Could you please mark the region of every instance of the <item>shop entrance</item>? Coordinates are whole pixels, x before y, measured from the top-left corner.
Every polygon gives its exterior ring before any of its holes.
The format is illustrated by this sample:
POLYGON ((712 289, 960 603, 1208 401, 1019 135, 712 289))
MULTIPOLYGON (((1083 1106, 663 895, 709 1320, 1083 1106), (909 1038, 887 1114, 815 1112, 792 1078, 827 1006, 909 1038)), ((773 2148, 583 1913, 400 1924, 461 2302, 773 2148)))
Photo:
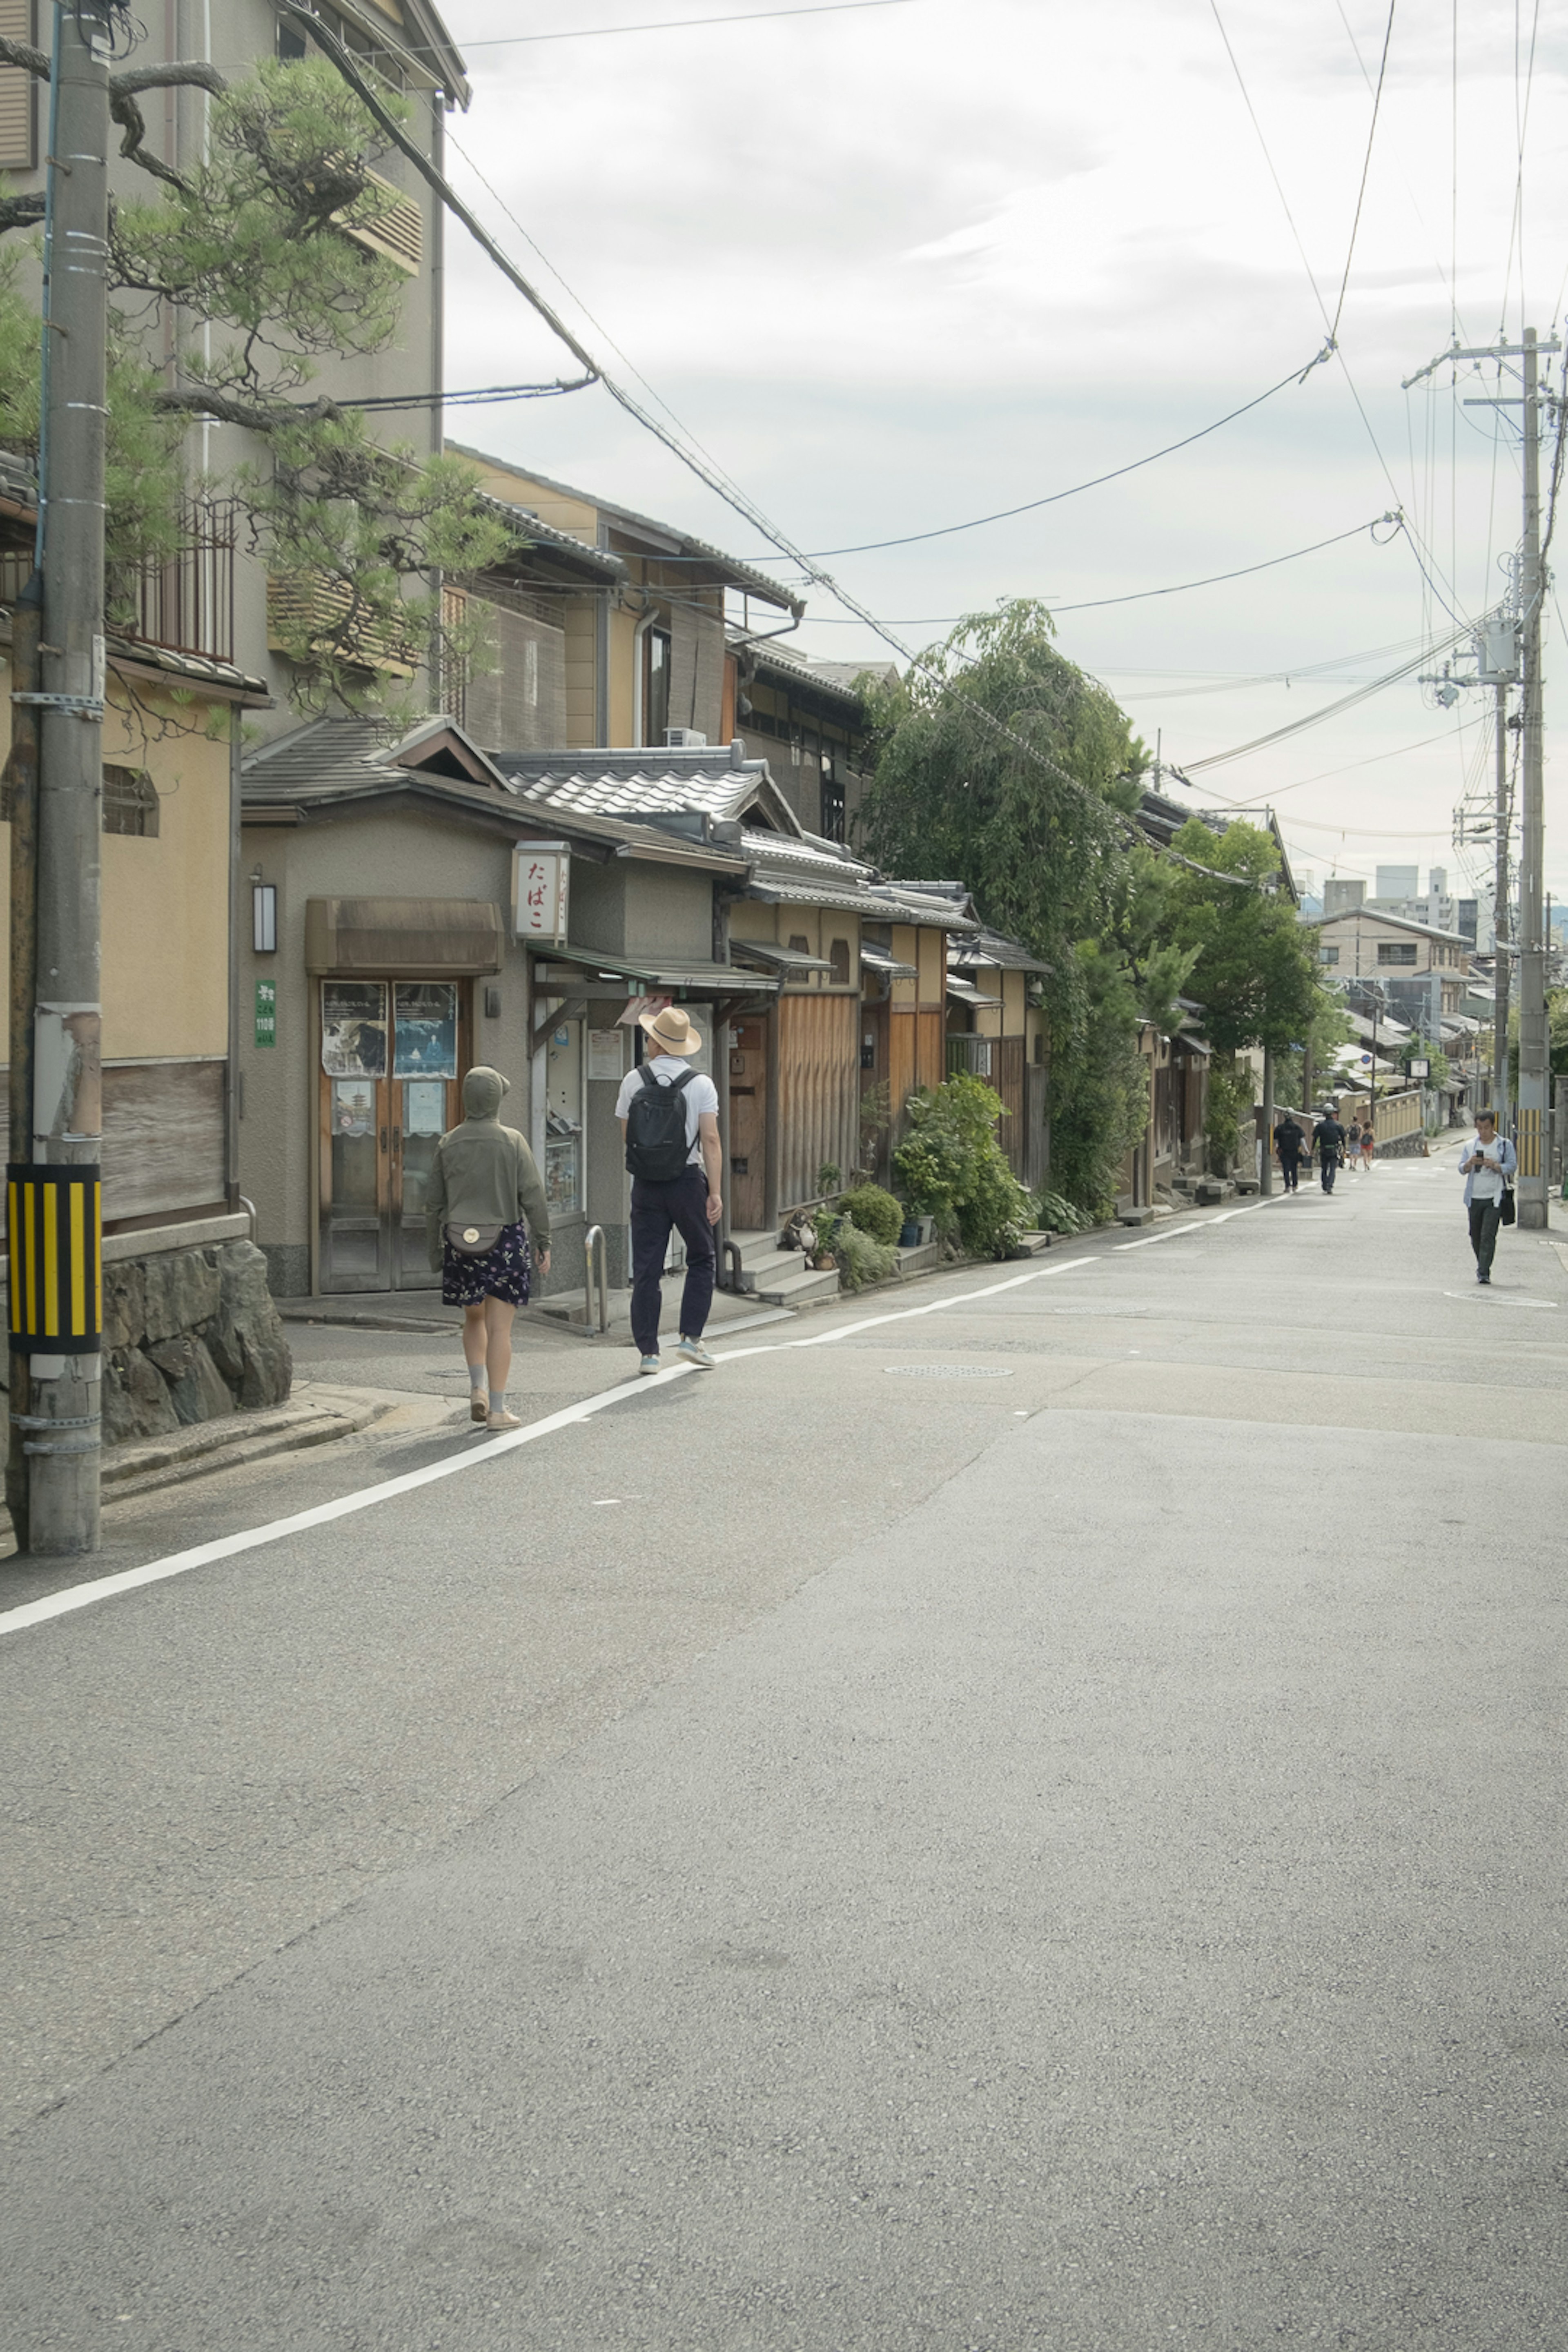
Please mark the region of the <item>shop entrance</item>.
POLYGON ((733 1024, 730 1028, 729 1093, 729 1203, 731 1230, 744 1232, 760 1231, 766 1218, 767 1076, 769 1025, 764 1018, 748 1018, 733 1024))
POLYGON ((439 1137, 461 1119, 458 1073, 468 1066, 467 992, 456 983, 326 979, 320 983, 320 1286, 323 1293, 437 1287, 441 1276, 428 1268, 425 1234, 425 1188, 439 1137))

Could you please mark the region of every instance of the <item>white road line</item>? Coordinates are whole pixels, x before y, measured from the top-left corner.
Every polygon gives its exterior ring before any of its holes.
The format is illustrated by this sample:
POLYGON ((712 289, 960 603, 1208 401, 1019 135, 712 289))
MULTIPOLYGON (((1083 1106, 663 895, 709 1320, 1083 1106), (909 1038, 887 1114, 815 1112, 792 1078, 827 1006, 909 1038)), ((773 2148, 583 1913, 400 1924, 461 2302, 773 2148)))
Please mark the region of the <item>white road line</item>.
POLYGON ((119 1594, 133 1591, 348 1516, 446 1478, 580 1422, 626 1397, 693 1375, 693 1368, 681 1363, 644 1380, 633 1381, 479 1445, 455 1452, 449 1458, 286 1517, 135 1568, 79 1584, 0 1613, 0 1636, 18 1632, 119 1594))
POLYGON ((1238 1215, 1251 1213, 1260 1208, 1275 1206, 1287 1196, 1282 1193, 1249 1202, 1194 1224, 1186 1224, 1125 1244, 1113 1245, 1116 1252, 1150 1246, 1154 1243, 1192 1236, 1205 1232, 1238 1215))
MULTIPOLYGON (((627 1382, 480 1445, 468 1447, 440 1462, 280 1519, 106 1577, 91 1580, 0 1613, 0 1637, 33 1627, 125 1592, 135 1591, 359 1512, 469 1469, 591 1417, 623 1400, 694 1375, 694 1368, 680 1362, 658 1374, 627 1382)), ((715 1360, 721 1364, 787 1348, 814 1347, 885 1324, 935 1312, 1068 1271, 1090 1261, 1083 1257, 1029 1271, 1011 1279, 913 1308, 871 1317, 812 1339, 727 1350, 715 1360)))

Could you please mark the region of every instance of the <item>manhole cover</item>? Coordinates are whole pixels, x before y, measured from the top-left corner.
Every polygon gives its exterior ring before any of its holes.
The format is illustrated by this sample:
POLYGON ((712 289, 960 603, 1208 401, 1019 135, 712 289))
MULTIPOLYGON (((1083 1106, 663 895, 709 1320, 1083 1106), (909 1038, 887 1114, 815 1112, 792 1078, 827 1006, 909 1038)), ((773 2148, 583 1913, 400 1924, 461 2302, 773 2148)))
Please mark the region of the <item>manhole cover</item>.
POLYGON ((986 1379, 1014 1377, 1013 1370, 1006 1368, 987 1368, 964 1365, 902 1365, 884 1368, 885 1371, 897 1376, 963 1379, 986 1379))

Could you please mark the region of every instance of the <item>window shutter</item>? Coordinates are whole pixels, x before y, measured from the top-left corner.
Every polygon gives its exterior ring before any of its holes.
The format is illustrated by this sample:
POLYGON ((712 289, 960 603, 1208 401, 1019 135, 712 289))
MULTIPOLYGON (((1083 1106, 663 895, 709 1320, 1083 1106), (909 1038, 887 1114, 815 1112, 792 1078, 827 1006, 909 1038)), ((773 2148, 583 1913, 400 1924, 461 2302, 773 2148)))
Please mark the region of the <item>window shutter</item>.
POLYGON ((378 192, 390 202, 374 225, 346 226, 346 234, 362 247, 391 260, 409 275, 417 275, 424 260, 423 216, 418 204, 404 194, 376 173, 366 174, 378 192))
MULTIPOLYGON (((0 170, 27 172, 36 168, 34 77, 19 68, 0 68, 0 170)), ((33 0, 0 0, 0 35, 26 44, 33 41, 33 0)))

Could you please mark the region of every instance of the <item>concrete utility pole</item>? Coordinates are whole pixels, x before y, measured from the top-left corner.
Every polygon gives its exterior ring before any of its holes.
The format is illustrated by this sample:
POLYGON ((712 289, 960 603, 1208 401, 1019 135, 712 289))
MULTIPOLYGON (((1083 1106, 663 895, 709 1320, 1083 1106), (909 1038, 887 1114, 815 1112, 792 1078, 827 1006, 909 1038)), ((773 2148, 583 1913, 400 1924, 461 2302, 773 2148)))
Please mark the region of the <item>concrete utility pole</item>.
MULTIPOLYGON (((1549 1076, 1543 923, 1543 770, 1541 609, 1546 586, 1541 551, 1540 481, 1540 356, 1563 349, 1556 336, 1542 344, 1535 328, 1525 328, 1521 343, 1462 349, 1457 343, 1403 383, 1405 391, 1443 365, 1467 360, 1496 362, 1519 360, 1521 395, 1467 399, 1466 406, 1521 407, 1522 524, 1518 581, 1522 730, 1520 982, 1520 1055, 1517 1099, 1518 1220, 1521 1228, 1543 1229, 1548 1222, 1548 1180, 1545 1151, 1549 1076)), ((1494 1044, 1506 1089, 1507 1011, 1506 782, 1504 773, 1504 694, 1500 688, 1498 774, 1499 835, 1498 981, 1493 1010, 1499 1029, 1494 1044)))
POLYGON ((13 1346, 27 1341, 31 1389, 25 1439, 28 1549, 36 1555, 68 1556, 97 1549, 100 1528, 101 1291, 100 842, 105 667, 103 604, 110 25, 115 0, 79 0, 57 11, 47 268, 45 440, 40 473, 44 554, 36 957, 32 993, 33 1074, 30 1162, 12 1163, 9 1184, 13 1346))
POLYGON ((1543 772, 1541 609, 1544 592, 1540 541, 1538 341, 1534 329, 1524 332, 1523 523, 1521 577, 1522 682, 1520 1047, 1517 1124, 1519 1224, 1524 1229, 1546 1227, 1548 1184, 1544 1151, 1549 1076, 1542 909, 1543 851, 1543 772))
POLYGON ((1508 949, 1510 939, 1510 815, 1508 777, 1508 687, 1500 680, 1496 686, 1494 943, 1494 1034, 1492 1100, 1500 1134, 1508 1132, 1510 1086, 1508 1029, 1510 989, 1508 949))

